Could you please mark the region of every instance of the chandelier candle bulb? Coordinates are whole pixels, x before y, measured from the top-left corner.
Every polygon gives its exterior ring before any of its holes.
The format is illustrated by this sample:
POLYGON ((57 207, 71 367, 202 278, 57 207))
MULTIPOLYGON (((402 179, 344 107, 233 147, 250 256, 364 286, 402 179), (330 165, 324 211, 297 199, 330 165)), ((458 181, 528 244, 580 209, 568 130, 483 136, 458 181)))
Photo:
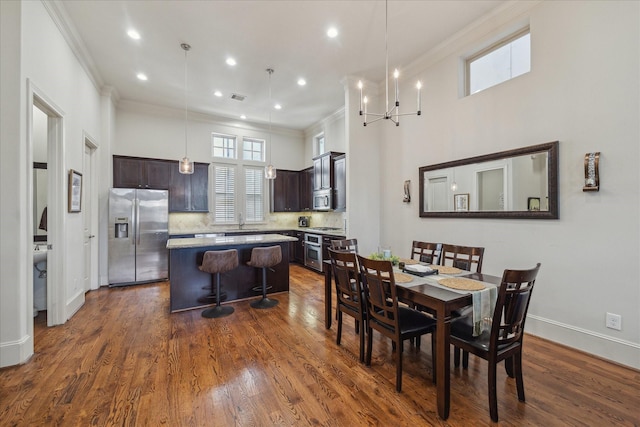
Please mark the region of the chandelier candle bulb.
POLYGON ((360 101, 359 114, 362 115, 363 115, 363 86, 362 81, 360 81, 358 82, 358 86, 360 93, 360 101))
POLYGON ((395 88, 395 106, 398 107, 399 105, 399 86, 398 81, 399 73, 397 69, 394 70, 395 88))
POLYGON ((418 81, 416 86, 418 90, 417 97, 417 115, 420 115, 421 113, 421 89, 422 85, 420 81, 418 81))

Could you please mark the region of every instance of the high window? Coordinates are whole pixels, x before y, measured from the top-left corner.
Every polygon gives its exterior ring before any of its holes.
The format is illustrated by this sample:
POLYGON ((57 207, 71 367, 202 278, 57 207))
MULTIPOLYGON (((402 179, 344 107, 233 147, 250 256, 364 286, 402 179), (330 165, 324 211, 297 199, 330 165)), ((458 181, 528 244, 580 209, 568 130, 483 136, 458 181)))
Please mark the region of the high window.
POLYGON ((477 53, 466 60, 467 89, 466 94, 470 95, 529 72, 531 67, 530 40, 530 32, 527 28, 477 53))
POLYGON ((316 150, 317 154, 315 155, 320 155, 325 153, 326 152, 325 143, 325 137, 323 133, 316 136, 315 139, 316 150))
POLYGON ((227 135, 213 134, 212 149, 212 157, 235 159, 236 157, 236 137, 227 135))
POLYGON ((230 135, 212 134, 212 154, 214 158, 211 189, 212 193, 210 210, 214 213, 214 223, 221 224, 229 224, 257 222, 265 221, 266 203, 266 182, 264 174, 266 144, 264 140, 252 138, 240 138, 241 143, 237 144, 238 138, 230 135))

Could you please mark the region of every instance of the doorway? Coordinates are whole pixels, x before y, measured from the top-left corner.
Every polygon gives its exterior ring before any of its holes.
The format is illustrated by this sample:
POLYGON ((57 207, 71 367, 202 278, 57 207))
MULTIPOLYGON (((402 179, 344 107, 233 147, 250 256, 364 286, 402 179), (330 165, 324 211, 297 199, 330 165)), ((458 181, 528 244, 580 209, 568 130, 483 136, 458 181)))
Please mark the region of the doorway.
MULTIPOLYGON (((61 251, 64 232, 64 223, 61 214, 64 210, 64 188, 66 175, 63 170, 63 112, 28 80, 28 95, 29 107, 27 111, 28 165, 29 186, 32 196, 27 198, 29 216, 32 220, 27 222, 29 229, 27 235, 31 240, 31 244, 35 243, 35 229, 39 227, 43 219, 41 213, 37 219, 34 213, 34 161, 36 155, 46 158, 47 172, 46 195, 40 195, 47 205, 46 214, 46 293, 47 327, 66 322, 65 305, 65 290, 63 286, 64 268, 61 251), (41 139, 42 147, 37 147, 37 139, 41 139), (39 120, 42 120, 42 126, 36 130, 39 120), (36 132, 42 134, 37 137, 36 132)), ((27 313, 31 316, 34 304, 33 263, 27 263, 29 271, 26 277, 32 277, 27 286, 27 313)), ((32 327, 34 322, 26 322, 32 327)), ((33 336, 33 329, 28 332, 33 336)))
POLYGON ((97 249, 96 232, 95 230, 97 226, 96 203, 94 199, 95 177, 95 156, 97 145, 93 139, 84 132, 83 180, 82 193, 81 199, 84 206, 83 212, 83 235, 84 255, 83 286, 85 293, 93 289, 98 289, 98 282, 97 271, 93 266, 97 266, 97 249))

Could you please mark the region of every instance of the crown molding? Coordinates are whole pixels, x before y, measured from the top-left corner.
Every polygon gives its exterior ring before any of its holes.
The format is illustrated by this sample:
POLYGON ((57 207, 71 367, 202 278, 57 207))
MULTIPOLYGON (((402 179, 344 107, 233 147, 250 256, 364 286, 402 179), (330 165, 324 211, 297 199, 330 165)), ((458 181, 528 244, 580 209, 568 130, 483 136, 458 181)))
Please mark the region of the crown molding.
POLYGON ((64 4, 58 0, 41 0, 46 10, 79 62, 98 91, 100 93, 105 82, 99 72, 91 55, 84 42, 81 38, 66 10, 64 4))

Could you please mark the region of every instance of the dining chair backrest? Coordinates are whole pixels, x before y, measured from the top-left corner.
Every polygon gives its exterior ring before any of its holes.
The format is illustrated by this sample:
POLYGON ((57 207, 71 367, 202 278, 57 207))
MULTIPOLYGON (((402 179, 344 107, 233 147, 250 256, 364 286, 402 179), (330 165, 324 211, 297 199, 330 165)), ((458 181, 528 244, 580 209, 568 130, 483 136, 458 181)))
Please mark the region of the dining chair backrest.
POLYGON ((411 254, 411 259, 417 259, 418 261, 430 264, 439 265, 442 251, 442 244, 440 243, 425 242, 419 241, 413 241, 412 245, 411 254))
POLYGON ((343 251, 355 253, 358 253, 358 244, 357 239, 353 238, 351 239, 331 240, 330 248, 339 251, 343 251))
POLYGON ((441 260, 440 265, 447 266, 451 266, 469 271, 474 271, 474 263, 475 265, 475 272, 480 273, 482 268, 484 249, 483 247, 473 247, 444 244, 442 245, 441 260))
POLYGON ((398 303, 397 299, 395 281, 393 273, 392 263, 387 260, 374 260, 358 255, 358 261, 360 268, 362 283, 365 291, 369 320, 370 324, 376 324, 385 328, 390 332, 398 337, 398 342, 400 333, 398 319, 398 303))
POLYGON ((362 290, 357 255, 351 252, 337 251, 330 248, 328 250, 331 262, 336 288, 337 295, 339 303, 346 305, 356 312, 363 312, 366 308, 362 300, 362 290))
POLYGON ((542 264, 538 263, 534 268, 527 270, 504 270, 493 315, 490 342, 490 351, 495 351, 512 343, 522 340, 527 311, 538 272, 542 264))

